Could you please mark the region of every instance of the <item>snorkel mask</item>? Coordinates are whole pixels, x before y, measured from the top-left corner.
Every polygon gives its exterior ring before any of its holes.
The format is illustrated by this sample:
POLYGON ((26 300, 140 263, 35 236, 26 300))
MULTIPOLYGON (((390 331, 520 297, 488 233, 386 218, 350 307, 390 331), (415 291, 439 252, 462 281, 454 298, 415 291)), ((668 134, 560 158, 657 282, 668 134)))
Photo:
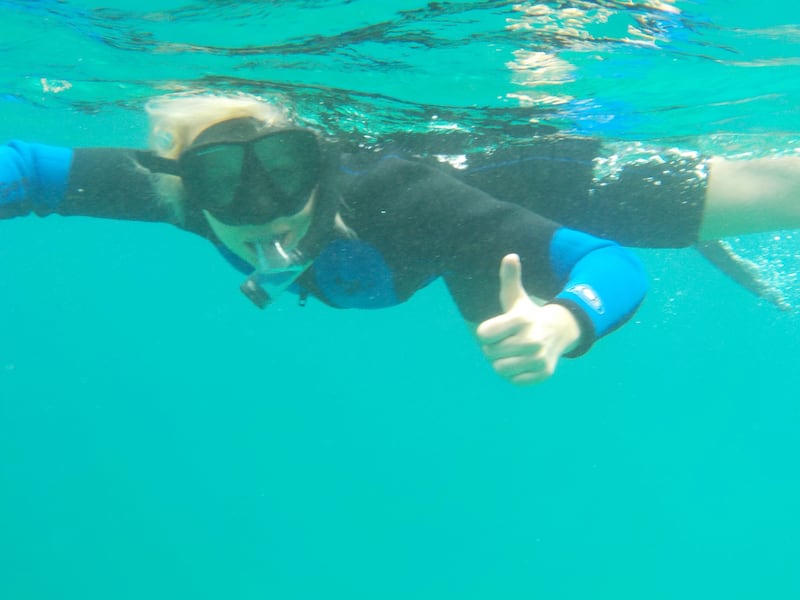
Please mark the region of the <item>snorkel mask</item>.
POLYGON ((217 124, 200 133, 191 146, 181 153, 178 162, 188 204, 210 212, 219 220, 228 225, 264 224, 279 217, 295 214, 307 204, 314 189, 320 182, 322 166, 321 149, 316 135, 309 130, 296 128, 266 129, 262 123, 252 118, 238 118, 217 124))
POLYGON ((296 248, 284 248, 281 236, 249 245, 256 253, 255 269, 240 287, 244 294, 260 308, 266 307, 295 282, 308 267, 330 232, 337 204, 333 196, 320 189, 326 162, 317 135, 310 130, 291 127, 275 129, 254 118, 244 117, 220 122, 201 132, 189 148, 183 151, 176 161, 140 152, 139 161, 152 171, 177 175, 183 180, 187 207, 203 212, 218 238, 222 228, 263 225, 281 217, 290 217, 305 209, 311 202, 311 223, 296 248))

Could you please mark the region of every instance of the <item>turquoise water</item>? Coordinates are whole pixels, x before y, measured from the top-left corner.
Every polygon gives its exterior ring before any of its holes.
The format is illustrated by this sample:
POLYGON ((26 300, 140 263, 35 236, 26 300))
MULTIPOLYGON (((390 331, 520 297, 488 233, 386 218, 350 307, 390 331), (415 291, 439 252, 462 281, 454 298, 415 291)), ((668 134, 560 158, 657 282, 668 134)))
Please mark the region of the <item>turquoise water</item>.
MULTIPOLYGON (((800 596, 800 416, 797 367, 800 319, 751 297, 690 251, 640 250, 652 276, 652 292, 633 321, 539 387, 515 390, 491 374, 441 286, 432 286, 406 305, 377 312, 333 311, 313 302, 301 309, 289 301, 259 314, 237 292, 240 280, 206 243, 161 225, 31 216, 0 225, 0 599, 216 598, 790 599, 800 596)), ((463 131, 474 148, 513 141, 534 121, 617 140, 664 140, 711 151, 794 152, 800 95, 800 10, 794 2, 770 3, 768 12, 744 0, 650 5, 643 2, 548 2, 544 15, 520 2, 193 2, 114 2, 102 9, 83 1, 0 2, 2 137, 74 145, 142 145, 144 140, 143 102, 154 93, 201 86, 279 94, 335 135, 390 136, 399 131, 463 131), (539 52, 560 59, 542 67, 539 52)), ((797 304, 798 234, 785 232, 731 241, 757 262, 797 304)))

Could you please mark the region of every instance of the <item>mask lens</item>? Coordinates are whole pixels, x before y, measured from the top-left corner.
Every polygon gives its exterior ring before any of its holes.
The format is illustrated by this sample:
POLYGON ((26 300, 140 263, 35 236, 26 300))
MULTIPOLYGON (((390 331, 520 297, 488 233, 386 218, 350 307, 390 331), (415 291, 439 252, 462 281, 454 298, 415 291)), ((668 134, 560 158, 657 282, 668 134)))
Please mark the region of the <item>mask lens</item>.
POLYGON ((191 196, 197 201, 200 206, 210 209, 229 206, 233 201, 237 187, 240 183, 245 150, 243 146, 232 144, 224 144, 198 148, 185 154, 181 160, 182 171, 191 196))
POLYGON ((321 163, 319 149, 315 135, 305 131, 289 131, 275 133, 258 140, 253 144, 256 157, 267 175, 272 185, 286 204, 287 213, 297 212, 306 203, 314 187, 319 181, 321 163))

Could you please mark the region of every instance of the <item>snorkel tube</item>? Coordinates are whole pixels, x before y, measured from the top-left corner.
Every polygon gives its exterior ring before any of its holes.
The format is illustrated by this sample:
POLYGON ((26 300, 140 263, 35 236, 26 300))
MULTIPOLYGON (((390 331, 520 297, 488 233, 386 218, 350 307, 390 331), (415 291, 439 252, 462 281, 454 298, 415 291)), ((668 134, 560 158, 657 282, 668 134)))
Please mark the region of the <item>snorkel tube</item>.
POLYGON ((310 261, 305 260, 302 252, 297 249, 287 252, 282 246, 280 242, 276 239, 267 244, 257 244, 258 265, 256 269, 240 287, 241 291, 258 307, 262 309, 269 305, 281 294, 296 281, 299 276, 309 267, 310 261))

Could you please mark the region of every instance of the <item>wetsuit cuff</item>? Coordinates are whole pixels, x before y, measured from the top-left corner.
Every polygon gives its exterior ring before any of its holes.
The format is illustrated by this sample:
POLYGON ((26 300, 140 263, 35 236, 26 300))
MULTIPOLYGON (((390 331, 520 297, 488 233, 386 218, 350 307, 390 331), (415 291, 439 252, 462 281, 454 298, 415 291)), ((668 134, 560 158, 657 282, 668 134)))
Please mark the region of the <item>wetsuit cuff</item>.
POLYGON ((580 337, 575 347, 570 351, 563 355, 568 358, 573 358, 581 356, 586 353, 590 349, 597 338, 594 323, 577 302, 564 298, 555 298, 549 303, 559 305, 565 308, 571 313, 578 323, 580 331, 580 337))

